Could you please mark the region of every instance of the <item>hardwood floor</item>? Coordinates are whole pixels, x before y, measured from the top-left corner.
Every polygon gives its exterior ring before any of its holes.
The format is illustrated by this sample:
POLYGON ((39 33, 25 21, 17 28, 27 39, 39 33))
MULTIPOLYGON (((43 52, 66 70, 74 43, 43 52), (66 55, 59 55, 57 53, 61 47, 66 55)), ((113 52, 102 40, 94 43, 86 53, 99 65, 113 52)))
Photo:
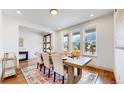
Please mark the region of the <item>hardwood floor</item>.
MULTIPOLYGON (((99 74, 97 79, 96 84, 115 84, 116 83, 115 80, 113 72, 108 71, 101 69, 96 68, 88 66, 87 66, 82 69, 87 70, 89 70, 95 72, 99 74)), ((0 81, 1 84, 26 84, 27 83, 20 69, 16 72, 18 72, 17 75, 17 77, 13 76, 5 79, 4 81, 0 81)), ((35 62, 35 61, 33 58, 32 60, 26 61, 21 61, 20 64, 20 68, 25 67, 29 65, 33 65, 35 62)))
POLYGON ((84 69, 84 70, 88 70, 98 73, 98 77, 96 83, 97 84, 116 84, 115 78, 114 77, 114 73, 112 72, 101 69, 95 68, 90 66, 86 66, 84 69))

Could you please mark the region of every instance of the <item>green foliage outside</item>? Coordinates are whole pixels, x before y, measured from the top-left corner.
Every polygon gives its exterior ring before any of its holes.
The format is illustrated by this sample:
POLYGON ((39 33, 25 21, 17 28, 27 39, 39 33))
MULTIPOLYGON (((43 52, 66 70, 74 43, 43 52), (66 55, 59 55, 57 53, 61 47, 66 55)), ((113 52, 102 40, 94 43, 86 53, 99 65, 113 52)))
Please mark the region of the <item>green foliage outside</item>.
POLYGON ((68 48, 68 43, 66 42, 64 42, 64 49, 67 50, 68 48))
POLYGON ((87 52, 91 52, 93 55, 96 50, 96 46, 97 45, 93 44, 93 42, 86 40, 85 43, 85 51, 87 52))
POLYGON ((80 50, 80 42, 76 44, 74 42, 73 45, 75 45, 73 49, 76 50, 80 50))

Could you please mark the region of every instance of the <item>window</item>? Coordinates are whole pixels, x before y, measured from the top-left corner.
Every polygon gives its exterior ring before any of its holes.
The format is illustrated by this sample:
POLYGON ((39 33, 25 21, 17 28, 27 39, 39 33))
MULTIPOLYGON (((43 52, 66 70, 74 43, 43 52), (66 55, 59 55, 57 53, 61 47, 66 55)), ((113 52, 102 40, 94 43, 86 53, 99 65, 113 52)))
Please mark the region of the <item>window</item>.
POLYGON ((64 50, 68 50, 69 46, 69 35, 67 34, 65 35, 64 36, 64 50))
POLYGON ((94 27, 93 29, 89 29, 85 30, 84 37, 84 55, 91 55, 95 56, 96 54, 96 30, 94 27))
POLYGON ((80 50, 80 32, 75 32, 77 33, 73 33, 72 42, 72 49, 75 50, 80 50))

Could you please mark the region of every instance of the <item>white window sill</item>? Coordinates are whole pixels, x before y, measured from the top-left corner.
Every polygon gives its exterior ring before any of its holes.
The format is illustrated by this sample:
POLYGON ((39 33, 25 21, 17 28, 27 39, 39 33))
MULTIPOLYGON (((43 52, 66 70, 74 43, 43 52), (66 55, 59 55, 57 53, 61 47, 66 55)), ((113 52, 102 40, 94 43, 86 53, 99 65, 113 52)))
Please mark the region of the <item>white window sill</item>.
POLYGON ((97 55, 95 55, 83 54, 83 56, 92 57, 97 57, 97 55))

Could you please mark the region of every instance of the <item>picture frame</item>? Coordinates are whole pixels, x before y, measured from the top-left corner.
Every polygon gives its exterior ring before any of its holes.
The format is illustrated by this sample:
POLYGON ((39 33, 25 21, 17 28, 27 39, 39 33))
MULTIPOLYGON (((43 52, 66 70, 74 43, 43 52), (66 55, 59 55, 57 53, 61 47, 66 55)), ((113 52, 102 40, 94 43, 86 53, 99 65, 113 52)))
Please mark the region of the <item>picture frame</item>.
POLYGON ((19 47, 23 47, 23 42, 24 40, 21 36, 19 39, 19 47))

